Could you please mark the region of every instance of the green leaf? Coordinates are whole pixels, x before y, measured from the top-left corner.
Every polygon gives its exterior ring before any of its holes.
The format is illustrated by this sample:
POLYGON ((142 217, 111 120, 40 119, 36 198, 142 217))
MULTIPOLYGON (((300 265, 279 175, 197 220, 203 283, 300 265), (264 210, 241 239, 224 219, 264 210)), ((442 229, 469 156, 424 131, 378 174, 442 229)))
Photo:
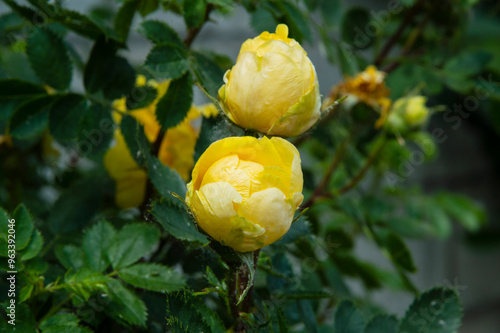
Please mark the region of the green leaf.
POLYGON ((6 133, 8 122, 12 115, 20 105, 34 98, 38 98, 48 94, 42 86, 40 86, 29 82, 16 79, 4 79, 0 81, 0 133, 6 133))
POLYGON ((362 7, 352 7, 344 15, 342 19, 341 28, 341 32, 342 40, 347 43, 354 46, 359 49, 363 49, 369 47, 373 43, 374 39, 366 35, 365 30, 368 24, 372 19, 371 15, 366 8, 362 7))
POLYGON ((424 293, 411 304, 402 320, 399 332, 404 333, 418 332, 421 333, 451 333, 456 332, 461 325, 461 318, 463 314, 461 304, 455 291, 447 288, 434 288, 424 293))
MULTIPOLYGON (((15 332, 36 332, 37 327, 37 323, 35 320, 34 316, 30 310, 29 307, 24 304, 18 304, 16 307, 16 311, 15 332), (19 320, 20 317, 23 320, 19 320)), ((0 320, 0 330, 4 332, 12 332, 14 327, 13 325, 8 324, 7 320, 0 320)))
POLYGON ((99 156, 103 154, 107 151, 114 136, 115 125, 111 113, 110 109, 98 104, 95 104, 90 106, 83 116, 78 130, 77 143, 76 149, 80 156, 85 157, 99 156))
POLYGON ((61 234, 80 229, 91 219, 101 206, 103 195, 102 189, 103 183, 101 178, 97 177, 86 177, 79 180, 63 192, 53 206, 46 222, 54 235, 61 234))
POLYGON ((158 264, 150 263, 140 263, 135 265, 119 270, 119 275, 122 280, 136 287, 159 292, 166 291, 173 291, 181 289, 185 286, 185 281, 182 274, 170 268, 158 264))
POLYGON ((102 92, 107 99, 118 99, 125 95, 133 89, 135 84, 135 72, 128 62, 123 58, 116 55, 117 49, 117 45, 111 40, 106 40, 103 36, 96 41, 93 47, 84 72, 84 85, 86 90, 90 93, 102 92))
POLYGON ((190 74, 188 72, 178 79, 171 82, 166 93, 159 101, 157 105, 156 112, 157 120, 165 131, 169 128, 176 126, 185 118, 191 106, 193 94, 192 87, 192 82, 190 74))
POLYGON ((277 313, 278 322, 279 326, 279 332, 282 333, 286 333, 288 332, 288 328, 286 320, 285 314, 282 308, 278 306, 276 311, 277 313))
POLYGON ((245 298, 250 289, 253 285, 255 277, 255 268, 256 270, 254 263, 254 253, 255 252, 252 251, 244 253, 237 252, 237 254, 242 263, 247 266, 248 270, 248 279, 247 284, 245 288, 239 297, 237 304, 237 305, 241 303, 245 298))
POLYGON ((150 155, 149 150, 149 143, 144 133, 144 128, 139 124, 135 118, 129 115, 125 114, 122 119, 120 126, 121 131, 131 155, 140 167, 144 164, 145 159, 145 155, 150 155))
POLYGON ((296 222, 294 222, 291 226, 289 230, 278 242, 274 243, 276 245, 284 245, 292 243, 301 238, 311 234, 310 226, 305 216, 301 216, 296 222))
POLYGON ((82 120, 88 108, 88 102, 81 95, 75 94, 69 94, 64 96, 54 103, 51 108, 49 114, 49 128, 52 136, 58 141, 62 143, 66 143, 72 141, 77 137, 79 128, 82 120))
POLYGON ((335 313, 335 317, 334 321, 335 325, 335 333, 362 333, 365 325, 365 321, 361 312, 352 302, 348 300, 344 300, 339 304, 335 313))
POLYGON ((280 3, 284 14, 286 19, 286 22, 290 28, 290 37, 295 39, 299 42, 301 42, 305 39, 307 41, 312 45, 313 41, 312 34, 307 20, 304 16, 302 11, 294 4, 291 2, 284 2, 280 3))
POLYGON ((83 252, 82 249, 73 245, 65 245, 63 246, 56 246, 54 251, 57 258, 62 265, 67 269, 72 269, 73 271, 77 271, 84 266, 83 252))
POLYGON ((165 23, 160 21, 153 20, 149 20, 141 23, 138 32, 151 41, 156 44, 165 43, 176 44, 179 46, 185 47, 182 41, 175 30, 165 23))
POLYGON ((14 137, 20 139, 27 139, 35 137, 42 134, 47 127, 48 123, 48 117, 50 108, 56 97, 54 96, 45 96, 30 100, 29 100, 18 107, 14 112, 10 120, 10 134, 14 137))
POLYGON ((204 21, 206 9, 206 4, 205 0, 184 0, 183 5, 183 9, 184 19, 187 26, 190 29, 199 27, 204 21))
POLYGON ((216 6, 220 6, 219 7, 224 10, 228 10, 232 9, 234 5, 234 1, 230 0, 207 0, 207 2, 216 6))
POLYGON ((398 319, 394 316, 386 315, 380 315, 380 314, 373 317, 367 324, 364 330, 364 333, 397 333, 399 325, 398 319))
POLYGON ((30 242, 20 255, 20 260, 25 261, 31 259, 38 255, 38 254, 41 250, 43 245, 43 237, 39 230, 34 230, 30 242))
POLYGON ((375 232, 382 243, 381 245, 384 247, 392 261, 399 267, 409 272, 415 272, 416 268, 411 253, 401 237, 394 233, 381 230, 375 232))
POLYGON ((144 17, 153 12, 159 7, 159 0, 144 0, 140 2, 138 10, 142 17, 144 17))
POLYGON ((410 7, 414 5, 416 1, 417 0, 401 0, 401 3, 407 7, 410 7))
POLYGON ((214 137, 214 127, 217 125, 218 121, 216 117, 212 117, 208 118, 203 117, 201 120, 201 126, 197 141, 196 142, 194 156, 194 163, 198 160, 201 155, 212 143, 216 141, 214 137))
POLYGON ((79 319, 75 314, 71 313, 63 313, 61 314, 57 314, 49 317, 45 319, 40 323, 39 327, 42 331, 47 329, 51 327, 52 326, 60 326, 58 325, 67 326, 78 326, 79 320, 79 319))
POLYGON ((333 298, 334 296, 333 294, 322 291, 296 290, 298 291, 286 291, 282 293, 283 298, 289 300, 299 300, 306 299, 311 300, 318 299, 333 298))
POLYGON ((107 276, 103 275, 92 270, 88 268, 84 267, 70 274, 66 274, 65 278, 65 282, 63 285, 66 289, 71 291, 86 301, 88 300, 91 295, 100 290, 103 291, 107 291, 106 284, 112 279, 107 276))
POLYGON ((217 98, 218 91, 223 84, 224 84, 223 80, 224 74, 229 68, 224 68, 218 65, 215 59, 220 56, 206 52, 200 53, 192 50, 191 55, 191 61, 197 80, 210 95, 217 98))
POLYGON ((58 90, 63 90, 67 88, 71 82, 72 74, 72 64, 66 47, 63 41, 53 32, 47 28, 43 27, 37 27, 29 35, 27 41, 26 52, 31 65, 33 69, 41 81, 58 90))
POLYGON ((480 73, 487 65, 492 58, 491 54, 484 52, 479 52, 475 53, 463 53, 457 56, 453 57, 446 62, 443 68, 444 72, 448 75, 455 77, 463 77, 463 78, 480 73))
MULTIPOLYGON (((316 333, 318 332, 316 317, 310 301, 304 300, 298 300, 297 303, 298 308, 303 321, 307 332, 316 333)), ((335 332, 338 333, 340 332, 335 332)))
POLYGON ((320 11, 323 18, 323 22, 328 26, 333 26, 339 23, 342 12, 342 4, 341 0, 319 0, 320 4, 320 11))
POLYGON ((127 323, 140 326, 145 328, 147 316, 147 309, 143 301, 134 293, 124 286, 118 281, 112 278, 107 284, 111 301, 106 307, 110 310, 112 315, 119 320, 127 322, 127 323))
POLYGON ((114 27, 118 36, 121 41, 126 41, 128 36, 131 24, 136 11, 138 7, 140 2, 137 0, 126 0, 120 8, 117 13, 114 22, 114 27))
POLYGON ((8 78, 0 80, 0 100, 9 99, 20 99, 24 100, 41 95, 46 95, 47 93, 45 89, 42 86, 34 84, 33 83, 21 80, 8 78))
POLYGON ((216 312, 211 309, 204 303, 200 297, 195 297, 188 291, 175 292, 167 293, 167 303, 166 313, 167 327, 177 332, 222 332, 226 331, 224 324, 216 312))
POLYGON ((263 7, 258 7, 251 15, 250 23, 252 27, 257 33, 261 33, 263 31, 270 31, 270 32, 274 31, 279 23, 273 15, 273 14, 263 7))
POLYGON ((16 232, 15 237, 16 251, 19 251, 23 249, 28 245, 32 235, 34 226, 33 219, 26 208, 22 203, 16 208, 12 214, 12 217, 15 221, 15 226, 14 228, 16 232))
POLYGON ((185 47, 178 44, 168 42, 155 45, 148 55, 144 65, 146 69, 150 72, 153 77, 157 77, 171 79, 178 79, 189 70, 189 64, 185 47))
POLYGON ((34 288, 34 284, 30 284, 25 286, 20 290, 19 295, 19 303, 21 303, 25 301, 30 298, 31 295, 34 288))
POLYGON ((457 221, 462 224, 463 227, 472 232, 478 231, 486 222, 486 214, 483 208, 468 198, 460 195, 448 193, 439 193, 436 197, 438 204, 444 209, 446 213, 453 217, 457 221))
POLYGON ((148 174, 152 183, 162 196, 168 201, 173 202, 177 202, 172 200, 171 192, 175 193, 184 199, 186 191, 186 186, 185 182, 175 170, 171 169, 166 165, 164 166, 158 158, 149 155, 147 158, 147 162, 148 174))
POLYGON ((78 324, 80 320, 77 316, 71 313, 59 313, 51 316, 45 319, 41 322, 39 327, 42 333, 90 333, 93 331, 87 328, 81 327, 78 324))
POLYGON ((357 60, 356 55, 352 49, 346 43, 340 42, 335 42, 335 56, 336 60, 335 63, 339 64, 343 75, 353 76, 360 71, 360 66, 357 60))
POLYGON ((206 236, 199 232, 184 207, 176 205, 172 205, 166 202, 156 202, 152 211, 152 212, 156 219, 163 227, 167 232, 176 238, 181 240, 200 243, 203 246, 207 245, 209 242, 206 236))
POLYGON ((157 98, 158 92, 156 88, 145 85, 147 86, 134 87, 130 93, 126 97, 126 106, 127 110, 133 110, 147 107, 151 105, 155 100, 157 98))
POLYGON ((109 264, 108 251, 112 245, 116 238, 116 231, 110 223, 106 221, 100 221, 89 229, 84 235, 82 247, 87 265, 96 271, 101 272, 105 271, 109 264))
POLYGON ((133 224, 129 224, 122 228, 116 235, 114 243, 109 251, 109 255, 113 269, 118 269, 126 267, 134 263, 153 249, 159 240, 159 230, 151 225, 135 223, 133 224))

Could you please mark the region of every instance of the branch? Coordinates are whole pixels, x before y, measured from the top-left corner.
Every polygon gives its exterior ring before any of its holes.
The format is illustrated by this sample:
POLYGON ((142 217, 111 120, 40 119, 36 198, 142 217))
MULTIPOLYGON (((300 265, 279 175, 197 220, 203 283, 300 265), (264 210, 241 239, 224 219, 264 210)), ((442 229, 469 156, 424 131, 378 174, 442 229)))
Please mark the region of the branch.
POLYGON ((201 24, 197 27, 190 29, 189 30, 187 35, 184 41, 185 47, 189 48, 196 37, 202 28, 203 26, 209 19, 210 12, 215 8, 213 4, 208 4, 206 8, 204 20, 202 24, 201 24))
POLYGON ((379 140, 363 166, 353 178, 345 185, 338 190, 338 194, 343 194, 349 191, 358 185, 358 183, 362 180, 366 173, 369 169, 376 158, 385 145, 386 141, 385 134, 379 140))
POLYGON ((334 172, 338 167, 347 147, 347 139, 341 143, 334 156, 331 164, 328 170, 323 179, 317 187, 311 196, 307 201, 301 208, 305 209, 311 206, 315 201, 315 200, 324 195, 325 190, 327 187, 334 172))
POLYGON ((417 8, 419 7, 418 3, 410 9, 398 28, 398 29, 385 44, 380 53, 376 58, 374 62, 375 66, 379 67, 389 53, 396 44, 404 31, 412 22, 414 17, 417 12, 417 8))

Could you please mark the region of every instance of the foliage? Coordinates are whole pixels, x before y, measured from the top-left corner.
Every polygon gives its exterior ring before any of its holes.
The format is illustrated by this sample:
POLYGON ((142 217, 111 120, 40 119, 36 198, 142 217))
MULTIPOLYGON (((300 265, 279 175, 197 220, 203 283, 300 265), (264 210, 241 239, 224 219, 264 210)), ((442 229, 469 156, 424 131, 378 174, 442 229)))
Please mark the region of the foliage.
MULTIPOLYGON (((123 0, 82 14, 62 6, 60 1, 30 0, 25 4, 4 0, 10 10, 0 15, 0 190, 0 265, 2 271, 17 270, 17 330, 24 332, 164 332, 220 332, 228 329, 270 332, 456 332, 461 322, 462 308, 457 291, 439 286, 423 293, 413 284, 411 276, 417 269, 406 239, 446 239, 457 226, 473 233, 482 229, 487 219, 481 206, 465 196, 445 192, 429 193, 405 183, 419 165, 433 159, 442 135, 423 126, 394 131, 373 126, 379 117, 375 106, 361 99, 352 105, 341 101, 328 109, 313 130, 290 140, 301 150, 306 210, 281 240, 254 254, 240 254, 220 244, 198 229, 185 203, 186 181, 157 157, 165 132, 183 122, 192 105, 194 89, 201 89, 213 103, 232 60, 211 50, 200 50, 191 45, 208 20, 223 20, 239 6, 247 11, 256 34, 286 22, 291 36, 307 48, 318 42, 330 64, 351 78, 373 63, 385 72, 391 100, 418 94, 429 96, 435 115, 439 110, 437 96, 448 91, 463 99, 467 96, 486 101, 480 112, 499 134, 500 118, 495 112, 500 100, 500 49, 497 41, 500 24, 473 1, 401 1, 400 7, 374 11, 335 0, 174 0, 123 0), (116 185, 103 166, 103 156, 113 144, 119 127, 134 161, 148 177, 145 202, 136 209, 120 210, 114 202, 116 185), (156 89, 135 86, 138 73, 156 81, 171 80, 168 91, 156 103, 155 113, 161 129, 154 143, 147 140, 144 127, 126 113, 118 124, 115 100, 125 97, 128 112, 150 106, 158 97, 156 89), (403 318, 387 314, 364 296, 382 287, 416 296, 403 318), (386 270, 355 255, 356 241, 362 238, 376 245, 393 267, 386 270), (151 43, 151 49, 139 65, 124 57, 133 28, 151 43), (8 267, 8 219, 16 219, 16 266, 8 267), (160 11, 183 18, 187 31, 178 32, 165 21, 149 18, 160 11), (73 43, 75 34, 93 46, 85 55, 73 43), (350 287, 352 279, 362 283, 362 297, 350 287)), ((225 137, 252 134, 220 117, 202 119, 193 157, 195 161, 212 142, 225 137)), ((452 127, 466 120, 471 113, 445 113, 452 127)), ((0 328, 11 329, 3 309, 0 328)))

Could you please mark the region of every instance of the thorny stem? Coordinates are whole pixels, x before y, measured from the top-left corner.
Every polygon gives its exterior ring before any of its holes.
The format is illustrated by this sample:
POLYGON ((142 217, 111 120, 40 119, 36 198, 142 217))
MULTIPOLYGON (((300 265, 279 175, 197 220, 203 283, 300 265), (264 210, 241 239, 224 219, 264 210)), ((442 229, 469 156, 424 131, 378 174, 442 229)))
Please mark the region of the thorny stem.
MULTIPOLYGON (((230 312, 235 322, 234 332, 246 332, 246 326, 239 312, 246 313, 251 312, 253 287, 253 282, 246 296, 241 303, 240 308, 238 305, 239 296, 245 289, 249 281, 250 275, 249 268, 245 265, 241 263, 231 263, 228 279, 228 296, 230 312)), ((256 269, 260 251, 260 249, 253 252, 253 258, 254 270, 256 269)))
MULTIPOLYGON (((249 313, 251 309, 252 301, 252 296, 254 285, 254 281, 252 281, 252 285, 249 290, 244 300, 243 300, 241 308, 242 308, 242 312, 249 313)), ((253 252, 253 258, 254 270, 256 270, 259 256, 260 252, 260 249, 253 252)), ((248 269, 246 270, 246 277, 245 286, 248 281, 249 275, 248 269)), ((244 289, 246 287, 244 286, 243 286, 244 289)))
POLYGON ((229 306, 232 316, 235 321, 236 325, 235 331, 238 332, 238 328, 243 324, 239 313, 238 304, 237 306, 238 298, 238 290, 239 290, 238 286, 239 270, 242 265, 232 264, 230 268, 228 279, 228 294, 229 306))

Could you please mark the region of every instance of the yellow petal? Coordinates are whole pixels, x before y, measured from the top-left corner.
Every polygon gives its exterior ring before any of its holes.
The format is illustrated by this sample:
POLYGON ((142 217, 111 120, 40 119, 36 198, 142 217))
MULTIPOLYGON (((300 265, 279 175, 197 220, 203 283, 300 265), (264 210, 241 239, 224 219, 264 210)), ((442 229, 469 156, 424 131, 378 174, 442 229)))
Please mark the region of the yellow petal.
POLYGON ((266 137, 259 139, 251 137, 230 137, 214 142, 200 157, 193 171, 192 185, 194 190, 199 189, 203 179, 208 169, 221 158, 232 155, 237 155, 240 160, 255 162, 263 166, 277 166, 283 169, 289 168, 282 159, 281 156, 286 156, 288 149, 292 156, 298 150, 290 143, 280 142, 285 140, 274 136, 271 140, 266 137), (281 149, 279 152, 277 146, 281 149))
POLYGON ((197 131, 191 126, 189 120, 186 119, 180 124, 173 128, 169 129, 166 133, 161 145, 158 156, 161 162, 165 165, 167 165, 177 171, 183 179, 188 180, 194 164, 194 158, 193 158, 196 142, 198 135, 197 131))
POLYGON ((243 199, 236 189, 226 182, 209 183, 199 190, 195 192, 191 199, 191 204, 198 221, 200 227, 216 240, 223 241, 228 235, 233 227, 233 220, 238 217, 233 205, 241 203, 243 199))
POLYGON ((296 104, 291 106, 285 114, 274 123, 268 131, 268 135, 293 136, 297 136, 311 128, 318 120, 321 114, 321 99, 317 82, 316 82, 308 93, 304 94, 296 104))
POLYGON ((142 170, 131 156, 125 141, 120 131, 118 129, 115 133, 116 145, 107 151, 104 157, 104 165, 111 177, 115 180, 116 186, 116 204, 122 208, 128 208, 137 206, 143 202, 145 194, 147 176, 146 172, 142 170))
POLYGON ((270 188, 259 192, 253 193, 250 198, 243 200, 239 208, 237 213, 248 221, 261 226, 266 230, 265 235, 264 246, 273 243, 284 235, 288 230, 292 222, 295 209, 286 197, 283 192, 276 188, 270 188))
POLYGON ((210 166, 205 175, 201 184, 201 188, 207 184, 221 181, 228 182, 244 199, 250 196, 251 189, 257 185, 255 183, 258 175, 264 168, 262 165, 248 161, 240 160, 237 155, 230 155, 219 160, 210 166))
POLYGON ((295 62, 286 55, 278 53, 267 53, 260 57, 253 53, 247 52, 242 54, 231 72, 231 78, 225 88, 225 102, 235 122, 242 127, 256 129, 264 133, 294 105, 298 103, 304 94, 308 93, 311 89, 313 84, 313 72, 311 68, 299 71, 295 62))
POLYGON ((154 142, 160 130, 160 126, 157 122, 155 112, 156 108, 153 104, 149 106, 141 109, 134 110, 129 112, 134 118, 136 118, 139 123, 144 126, 145 134, 150 142, 154 142))

